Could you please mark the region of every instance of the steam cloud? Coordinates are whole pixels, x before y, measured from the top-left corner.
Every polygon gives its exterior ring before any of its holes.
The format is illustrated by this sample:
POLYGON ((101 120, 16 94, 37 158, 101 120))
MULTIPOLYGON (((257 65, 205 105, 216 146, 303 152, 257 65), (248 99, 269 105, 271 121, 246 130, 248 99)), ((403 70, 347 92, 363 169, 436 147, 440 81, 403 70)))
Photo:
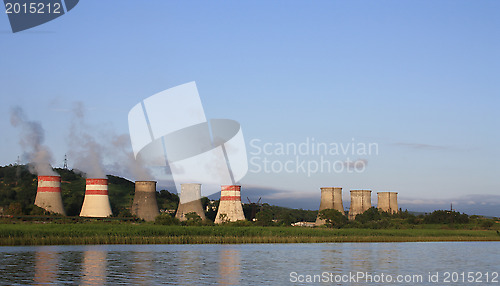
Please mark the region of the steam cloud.
POLYGON ((10 116, 11 125, 21 130, 20 138, 19 142, 23 150, 23 157, 31 162, 29 169, 31 172, 40 176, 54 176, 59 175, 51 168, 52 155, 49 149, 43 144, 44 140, 44 130, 39 122, 31 121, 28 120, 21 107, 13 107, 10 116))
POLYGON ((146 181, 154 179, 149 169, 145 165, 140 158, 135 159, 133 154, 130 140, 130 136, 127 134, 120 135, 112 135, 111 142, 113 157, 116 161, 110 166, 115 172, 119 172, 127 177, 132 177, 136 180, 141 180, 146 181))
POLYGON ((74 166, 78 169, 86 173, 87 178, 106 178, 106 174, 103 167, 102 162, 103 146, 100 145, 88 131, 87 125, 85 122, 85 109, 83 103, 77 102, 72 109, 73 117, 70 128, 69 139, 70 151, 68 152, 70 156, 74 161, 74 166))
POLYGON ((85 172, 88 178, 106 178, 106 172, 120 175, 126 177, 132 177, 136 180, 152 180, 152 176, 150 172, 139 159, 136 161, 133 154, 130 140, 128 134, 121 135, 117 135, 110 131, 104 132, 103 128, 91 128, 86 122, 86 110, 83 103, 77 102, 72 109, 73 115, 69 137, 70 150, 69 155, 74 161, 75 168, 85 172), (90 133, 90 130, 102 132, 98 137, 99 141, 90 133))

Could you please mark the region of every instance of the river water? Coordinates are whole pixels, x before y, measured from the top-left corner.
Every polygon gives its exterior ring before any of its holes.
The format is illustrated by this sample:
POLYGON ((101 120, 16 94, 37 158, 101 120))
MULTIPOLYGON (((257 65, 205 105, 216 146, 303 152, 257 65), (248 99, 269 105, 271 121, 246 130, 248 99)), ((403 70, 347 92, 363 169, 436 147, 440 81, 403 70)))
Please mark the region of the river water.
POLYGON ((0 285, 154 285, 162 284, 179 285, 314 285, 318 284, 347 285, 500 285, 500 242, 428 242, 420 243, 409 242, 405 243, 334 243, 300 244, 178 245, 108 245, 74 246, 6 247, 0 247, 0 285))

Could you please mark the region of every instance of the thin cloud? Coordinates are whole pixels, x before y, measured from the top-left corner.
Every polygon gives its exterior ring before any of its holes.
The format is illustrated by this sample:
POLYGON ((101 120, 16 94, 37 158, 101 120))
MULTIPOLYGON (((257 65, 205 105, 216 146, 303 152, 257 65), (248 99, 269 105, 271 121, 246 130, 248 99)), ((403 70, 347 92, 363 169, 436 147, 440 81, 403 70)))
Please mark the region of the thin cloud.
POLYGON ((412 143, 400 142, 396 142, 398 143, 394 143, 393 145, 410 148, 412 149, 423 150, 444 150, 449 148, 446 146, 434 145, 419 143, 412 143))

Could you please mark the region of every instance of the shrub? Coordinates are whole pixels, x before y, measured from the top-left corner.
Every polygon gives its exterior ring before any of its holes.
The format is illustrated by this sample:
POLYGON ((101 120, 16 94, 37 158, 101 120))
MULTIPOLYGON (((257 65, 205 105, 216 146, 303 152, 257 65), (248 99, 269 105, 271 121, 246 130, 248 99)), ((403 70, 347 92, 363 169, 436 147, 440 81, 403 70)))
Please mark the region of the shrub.
POLYGON ((337 210, 331 209, 325 209, 319 212, 319 218, 325 220, 328 227, 335 228, 339 228, 345 225, 348 221, 347 217, 337 210))
POLYGON ((202 220, 200 216, 195 212, 190 212, 185 215, 186 219, 183 223, 183 225, 193 226, 196 225, 202 225, 202 220))
POLYGON ((486 220, 481 223, 481 227, 488 229, 492 227, 494 225, 494 221, 492 220, 486 220))
POLYGON ((155 222, 153 223, 160 225, 179 225, 180 223, 180 221, 169 214, 160 214, 155 218, 155 222))

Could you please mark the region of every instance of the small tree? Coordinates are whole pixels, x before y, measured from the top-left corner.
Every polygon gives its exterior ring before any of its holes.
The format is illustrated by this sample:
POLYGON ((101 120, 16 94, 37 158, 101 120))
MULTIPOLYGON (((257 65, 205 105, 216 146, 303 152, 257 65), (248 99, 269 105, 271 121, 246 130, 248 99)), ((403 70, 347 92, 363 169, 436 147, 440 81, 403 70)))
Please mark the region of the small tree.
POLYGON ((269 210, 262 210, 256 214, 256 224, 262 226, 269 226, 274 224, 273 221, 273 215, 271 211, 269 210))
POLYGON ((494 221, 489 219, 488 220, 484 220, 481 224, 482 227, 486 229, 490 229, 494 224, 494 221))
POLYGON ((187 220, 183 223, 186 225, 191 225, 189 226, 197 225, 201 225, 202 223, 202 218, 195 212, 190 212, 185 215, 186 219, 187 220))
POLYGON ((166 213, 158 215, 155 219, 155 224, 164 225, 179 225, 180 223, 180 221, 169 214, 164 214, 166 213))
POLYGON ((366 223, 372 221, 377 221, 381 220, 382 217, 378 209, 374 207, 372 207, 370 208, 361 214, 358 214, 355 219, 355 220, 360 222, 362 223, 366 223))
POLYGON ((222 224, 225 224, 230 222, 229 218, 228 218, 227 214, 223 213, 221 213, 220 215, 219 213, 219 218, 222 224))
POLYGON ((348 220, 347 217, 337 210, 331 209, 325 209, 319 212, 319 218, 325 220, 327 226, 333 228, 339 228, 346 224, 348 220))
POLYGON ((11 202, 7 210, 7 213, 11 215, 23 215, 23 209, 21 203, 17 202, 11 202))

